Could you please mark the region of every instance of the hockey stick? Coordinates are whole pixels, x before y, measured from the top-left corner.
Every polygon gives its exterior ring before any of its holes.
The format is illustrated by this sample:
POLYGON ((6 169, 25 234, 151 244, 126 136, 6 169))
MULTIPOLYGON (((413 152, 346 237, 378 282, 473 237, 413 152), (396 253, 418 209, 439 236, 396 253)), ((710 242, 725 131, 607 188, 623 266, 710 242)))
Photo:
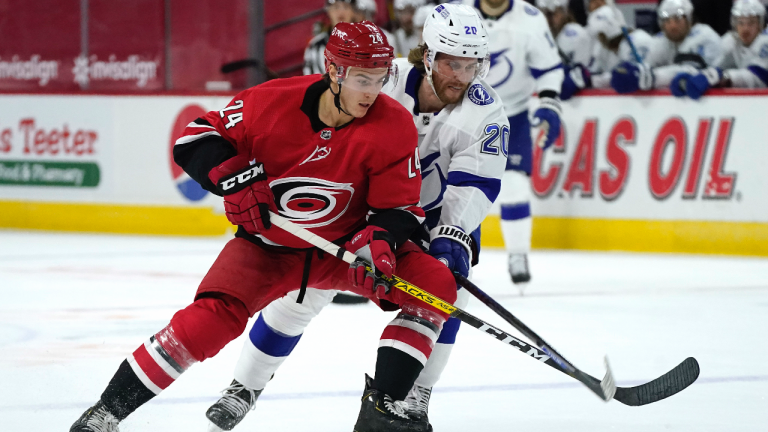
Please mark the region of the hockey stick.
MULTIPOLYGON (((617 387, 613 398, 626 405, 633 406, 640 406, 656 402, 674 395, 688 387, 698 378, 700 370, 698 363, 695 358, 689 357, 676 367, 662 376, 642 385, 631 387, 617 387)), ((466 289, 485 305, 495 312, 537 345, 541 347, 546 346, 546 342, 511 313, 473 283, 461 275, 454 273, 457 282, 466 289)), ((584 380, 594 383, 598 383, 597 379, 578 370, 579 376, 570 375, 586 384, 584 380)), ((545 362, 556 369, 560 369, 557 365, 545 362)))
MULTIPOLYGON (((602 382, 582 372, 565 359, 550 346, 542 340, 536 342, 539 348, 529 344, 446 302, 394 275, 389 281, 394 287, 432 306, 493 337, 550 366, 555 368, 579 381, 606 402, 612 399, 617 388, 606 359, 607 370, 602 382)), ((273 224, 307 242, 348 263, 353 263, 359 258, 350 252, 270 211, 270 220, 273 224)), ((367 271, 373 271, 368 264, 367 271)))
POLYGON ((627 27, 623 25, 622 30, 622 32, 626 40, 630 47, 634 57, 638 64, 639 63, 643 63, 643 60, 636 48, 633 41, 631 40, 629 32, 627 27))

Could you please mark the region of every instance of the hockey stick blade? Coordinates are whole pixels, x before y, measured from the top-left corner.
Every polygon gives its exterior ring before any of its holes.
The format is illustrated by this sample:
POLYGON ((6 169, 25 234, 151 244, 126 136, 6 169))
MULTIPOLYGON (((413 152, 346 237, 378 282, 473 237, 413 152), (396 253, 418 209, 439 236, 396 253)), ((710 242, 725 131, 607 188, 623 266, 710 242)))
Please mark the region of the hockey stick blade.
MULTIPOLYGON (((645 384, 633 387, 616 387, 610 367, 606 357, 606 375, 602 381, 577 369, 572 373, 557 367, 551 360, 544 363, 565 373, 580 381, 605 400, 609 400, 611 395, 616 400, 628 406, 640 406, 660 401, 676 394, 688 387, 697 379, 700 371, 698 362, 692 357, 685 360, 679 365, 659 378, 645 384), (602 389, 602 395, 596 389, 602 389)), ((492 310, 511 324, 540 347, 545 347, 542 340, 495 300, 465 278, 457 274, 456 281, 492 310)))
POLYGON ((660 401, 676 394, 685 389, 695 382, 699 375, 700 368, 696 358, 690 357, 665 374, 647 383, 638 386, 630 387, 617 387, 616 393, 613 398, 627 406, 641 406, 660 401))

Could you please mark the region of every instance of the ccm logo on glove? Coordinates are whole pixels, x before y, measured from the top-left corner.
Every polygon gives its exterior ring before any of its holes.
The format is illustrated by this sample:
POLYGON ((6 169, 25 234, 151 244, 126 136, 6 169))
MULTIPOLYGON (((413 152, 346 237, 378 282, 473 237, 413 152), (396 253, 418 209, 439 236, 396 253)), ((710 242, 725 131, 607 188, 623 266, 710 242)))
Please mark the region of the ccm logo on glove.
POLYGON ((219 190, 225 195, 238 192, 243 189, 252 182, 252 180, 258 181, 261 180, 266 180, 266 176, 263 164, 259 163, 250 167, 235 175, 220 182, 218 186, 219 190))

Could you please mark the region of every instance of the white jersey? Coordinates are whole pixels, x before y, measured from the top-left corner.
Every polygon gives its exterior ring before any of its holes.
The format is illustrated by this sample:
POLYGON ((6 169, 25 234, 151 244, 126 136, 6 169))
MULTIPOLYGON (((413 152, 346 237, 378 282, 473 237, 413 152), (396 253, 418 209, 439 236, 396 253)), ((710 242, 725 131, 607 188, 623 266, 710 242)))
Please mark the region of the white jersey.
MULTIPOLYGON (((484 23, 488 32, 491 63, 489 73, 485 81, 493 87, 502 99, 506 113, 511 117, 528 110, 528 102, 533 93, 548 90, 560 93, 564 76, 561 59, 545 18, 539 10, 522 0, 510 0, 509 10, 496 19, 485 19, 484 23)), ((464 4, 479 7, 479 0, 462 0, 464 4)))
MULTIPOLYGON (((635 56, 630 45, 624 38, 619 45, 618 52, 614 52, 606 48, 599 42, 595 42, 593 54, 593 61, 589 68, 591 73, 593 74, 592 81, 594 88, 609 88, 611 79, 611 71, 622 62, 636 62, 635 56)), ((646 60, 654 44, 654 39, 646 32, 639 29, 635 29, 630 33, 629 37, 634 45, 641 59, 646 60)))
POLYGON ((421 35, 415 30, 412 35, 408 36, 404 29, 400 28, 394 31, 394 38, 389 40, 395 51, 395 57, 407 57, 410 50, 418 46, 421 41, 421 35))
POLYGON ((700 23, 694 25, 685 39, 678 44, 671 41, 665 36, 663 32, 658 33, 655 37, 652 51, 648 59, 649 64, 654 67, 663 66, 674 64, 676 57, 680 54, 695 54, 701 56, 708 66, 717 66, 722 60, 721 38, 709 25, 700 23))
POLYGON ((718 66, 722 61, 721 37, 707 24, 695 24, 688 35, 681 43, 677 44, 667 39, 663 32, 656 35, 653 48, 648 58, 648 63, 654 68, 655 82, 655 88, 668 88, 675 76, 682 72, 696 73, 698 67, 688 62, 674 63, 679 54, 692 54, 700 56, 708 66, 718 66))
POLYGON ((723 52, 723 59, 719 67, 724 70, 726 77, 732 81, 734 87, 753 88, 765 88, 768 84, 768 32, 764 32, 757 36, 750 46, 745 46, 734 32, 728 32, 721 38, 721 45, 723 52))
POLYGON ((590 65, 592 58, 592 39, 584 27, 576 23, 567 23, 556 37, 557 44, 562 54, 566 57, 570 64, 580 64, 586 67, 590 65))
POLYGON ((500 189, 500 179, 505 170, 509 128, 507 118, 497 93, 481 80, 477 79, 471 84, 464 98, 460 103, 449 106, 437 113, 418 113, 417 101, 418 84, 429 86, 427 80, 421 80, 421 73, 405 59, 397 59, 393 62, 398 66, 398 79, 390 81, 383 91, 413 113, 414 122, 418 130, 420 159, 422 176, 421 205, 425 211, 442 208, 438 225, 455 225, 469 233, 475 230, 486 216, 500 189))

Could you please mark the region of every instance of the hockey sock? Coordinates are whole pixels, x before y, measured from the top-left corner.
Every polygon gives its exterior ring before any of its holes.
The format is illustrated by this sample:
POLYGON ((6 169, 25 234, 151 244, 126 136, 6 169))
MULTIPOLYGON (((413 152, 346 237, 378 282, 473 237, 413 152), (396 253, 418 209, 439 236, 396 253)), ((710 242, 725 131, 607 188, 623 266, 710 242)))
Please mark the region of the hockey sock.
POLYGON ((395 400, 404 400, 424 366, 421 362, 412 356, 398 349, 390 347, 379 347, 378 352, 374 382, 374 388, 385 393, 395 400))
POLYGON ((504 241, 508 253, 525 253, 530 252, 532 225, 530 201, 531 197, 531 186, 530 177, 523 171, 507 169, 502 177, 502 184, 498 200, 501 205, 501 224, 504 241))
MULTIPOLYGON (((424 368, 419 375, 415 382, 417 385, 428 388, 432 388, 438 381, 449 360, 454 345, 456 340, 456 336, 460 328, 461 321, 457 318, 452 317, 447 320, 442 329, 431 354, 424 368)), ((464 308, 467 304, 469 299, 469 292, 465 289, 459 288, 457 295, 457 299, 454 305, 460 308, 464 308)))
POLYGON ((147 388, 145 384, 139 378, 128 363, 128 360, 124 360, 101 396, 101 400, 109 412, 121 421, 145 403, 157 395, 147 388))
POLYGON ((423 387, 432 388, 438 381, 449 360, 455 341, 455 337, 460 325, 461 321, 456 318, 450 318, 446 323, 436 344, 424 368, 416 379, 415 383, 423 387), (444 340, 443 335, 447 333, 447 336, 444 340))
POLYGON ((501 204, 501 226, 506 250, 510 253, 526 253, 530 251, 532 228, 532 221, 529 202, 509 205, 501 204))
POLYGON ((243 303, 231 296, 222 295, 198 299, 191 305, 175 314, 170 324, 142 344, 123 362, 103 393, 101 399, 110 412, 120 421, 170 385, 186 370, 193 364, 215 354, 225 345, 241 333, 244 329, 248 314, 243 303), (194 352, 188 348, 194 346, 194 352))
POLYGON ((374 383, 374 387, 397 400, 404 400, 430 356, 445 320, 437 313, 415 305, 404 304, 401 312, 385 329, 380 339, 374 383))
POLYGON ((244 343, 239 360, 235 368, 234 378, 239 382, 249 388, 257 390, 263 389, 298 343, 305 329, 313 318, 331 302, 336 292, 331 290, 321 290, 308 288, 301 303, 296 302, 300 291, 292 291, 285 296, 272 302, 263 310, 250 331, 248 340, 244 343))
POLYGON ((113 415, 120 420, 124 418, 165 389, 185 370, 195 362, 184 346, 178 341, 172 327, 169 325, 151 337, 122 362, 118 370, 101 396, 101 400, 113 415))
POLYGON ((249 333, 249 340, 245 342, 240 358, 236 366, 234 376, 237 381, 249 388, 257 390, 264 389, 271 377, 292 351, 298 343, 302 335, 292 336, 285 335, 273 329, 266 323, 262 314, 260 314, 249 333))

